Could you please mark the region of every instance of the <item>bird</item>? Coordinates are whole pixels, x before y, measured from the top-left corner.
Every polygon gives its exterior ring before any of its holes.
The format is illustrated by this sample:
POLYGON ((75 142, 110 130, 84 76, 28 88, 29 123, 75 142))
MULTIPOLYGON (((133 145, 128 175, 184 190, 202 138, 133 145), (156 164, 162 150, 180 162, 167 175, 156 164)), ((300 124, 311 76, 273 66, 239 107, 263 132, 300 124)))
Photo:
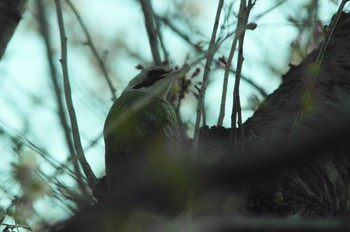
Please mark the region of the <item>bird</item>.
POLYGON ((132 79, 130 81, 119 97, 113 104, 107 116, 104 126, 106 178, 108 194, 113 197, 121 193, 129 194, 138 185, 155 173, 158 163, 159 158, 166 157, 178 157, 181 149, 181 139, 178 119, 173 106, 165 99, 174 81, 180 76, 182 72, 172 72, 164 67, 156 66, 152 66, 144 69, 132 79))

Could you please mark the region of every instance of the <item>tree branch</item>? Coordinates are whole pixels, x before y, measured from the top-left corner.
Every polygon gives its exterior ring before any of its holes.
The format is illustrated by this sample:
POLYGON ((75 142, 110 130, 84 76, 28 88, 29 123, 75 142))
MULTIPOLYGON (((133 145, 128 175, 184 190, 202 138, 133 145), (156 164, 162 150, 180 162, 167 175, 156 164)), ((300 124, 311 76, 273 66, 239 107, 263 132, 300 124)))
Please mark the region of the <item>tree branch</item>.
POLYGON ((194 135, 192 145, 191 152, 192 160, 195 162, 198 150, 199 135, 199 131, 201 119, 204 107, 204 102, 206 89, 213 57, 215 52, 217 48, 216 43, 216 37, 221 13, 224 2, 224 0, 220 0, 218 4, 216 15, 215 19, 211 38, 210 43, 208 48, 208 52, 206 55, 206 60, 201 89, 199 93, 199 96, 197 106, 197 111, 195 127, 194 135))
POLYGON ((53 60, 53 56, 51 48, 50 35, 48 29, 47 21, 42 0, 37 0, 38 17, 40 29, 40 32, 43 38, 45 44, 47 55, 47 59, 49 67, 51 80, 53 84, 57 102, 60 122, 64 131, 65 137, 66 142, 70 153, 73 157, 73 166, 76 174, 77 182, 82 192, 87 195, 85 186, 76 157, 70 131, 65 114, 65 108, 62 99, 61 90, 59 86, 56 69, 53 60))
POLYGON ((60 60, 62 67, 63 78, 65 98, 68 111, 70 119, 74 144, 76 153, 81 166, 87 178, 90 188, 93 189, 97 183, 97 179, 92 170, 89 164, 86 159, 81 143, 77 119, 72 99, 71 93, 71 89, 69 79, 67 60, 68 60, 67 51, 67 39, 65 31, 62 12, 60 0, 55 0, 56 5, 57 17, 59 27, 61 43, 61 60, 60 60))
POLYGON ((153 12, 152 6, 150 0, 140 0, 140 2, 143 12, 145 20, 145 24, 149 40, 151 50, 153 58, 154 63, 158 66, 162 65, 161 57, 160 56, 158 46, 158 33, 155 27, 154 13, 153 12))
POLYGON ((187 43, 193 47, 198 52, 202 52, 202 50, 199 45, 196 44, 192 42, 189 36, 187 35, 174 25, 171 22, 168 18, 160 16, 155 14, 155 17, 159 20, 161 21, 166 25, 175 33, 187 43))
POLYGON ((230 137, 234 142, 235 148, 242 152, 244 148, 243 146, 244 136, 240 99, 239 88, 240 84, 241 72, 243 64, 244 59, 243 54, 243 47, 246 29, 249 16, 251 10, 255 3, 255 1, 249 0, 247 5, 245 0, 241 0, 240 10, 239 12, 237 30, 238 34, 239 46, 236 72, 236 76, 234 88, 233 99, 233 105, 231 117, 231 130, 230 137), (238 132, 236 129, 236 120, 238 124, 240 139, 240 144, 238 138, 238 132), (236 115, 238 118, 238 122, 236 119, 236 115))

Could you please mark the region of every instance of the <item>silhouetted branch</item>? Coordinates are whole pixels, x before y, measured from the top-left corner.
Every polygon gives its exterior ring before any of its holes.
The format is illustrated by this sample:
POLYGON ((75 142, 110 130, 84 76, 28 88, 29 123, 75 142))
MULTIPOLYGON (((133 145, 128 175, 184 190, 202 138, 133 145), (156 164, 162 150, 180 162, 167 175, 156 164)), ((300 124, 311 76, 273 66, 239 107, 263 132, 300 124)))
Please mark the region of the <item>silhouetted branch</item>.
MULTIPOLYGON (((243 48, 245 33, 250 12, 255 3, 252 2, 252 0, 248 0, 248 4, 246 4, 246 1, 241 0, 240 10, 239 10, 237 30, 239 44, 238 51, 238 55, 235 81, 233 95, 233 104, 231 118, 231 136, 230 134, 231 141, 234 141, 235 149, 243 151, 244 132, 243 128, 241 107, 240 100, 240 92, 239 94, 240 86, 240 77, 243 64, 243 48), (240 137, 240 143, 238 140, 238 134, 240 137), (238 130, 235 129, 238 123, 238 130)), ((229 70, 226 71, 229 72, 229 70)))
POLYGON ((199 130, 202 116, 204 109, 204 104, 205 94, 207 86, 209 75, 213 57, 215 52, 217 48, 216 43, 216 37, 221 13, 224 2, 223 0, 220 0, 218 4, 217 10, 214 23, 211 39, 209 44, 208 51, 206 55, 206 61, 204 71, 203 78, 199 95, 197 106, 195 129, 193 139, 191 151, 192 160, 196 161, 196 158, 198 150, 199 134, 199 130))
MULTIPOLYGON (((265 98, 268 96, 267 92, 261 87, 259 85, 249 78, 245 76, 242 76, 242 73, 241 75, 241 79, 248 83, 249 84, 253 87, 265 98)), ((230 71, 231 73, 236 74, 236 71, 232 69, 230 71)))
POLYGON ((74 107, 71 94, 71 90, 69 78, 67 62, 68 58, 67 53, 67 38, 65 33, 64 24, 60 0, 55 0, 56 5, 57 17, 59 27, 61 43, 61 60, 60 60, 62 67, 64 90, 66 102, 71 124, 73 141, 74 141, 75 150, 79 161, 86 176, 88 182, 91 189, 93 189, 97 183, 97 179, 92 170, 88 162, 87 162, 81 142, 78 124, 74 107))
POLYGON ((153 58, 153 62, 158 66, 162 65, 162 61, 159 53, 158 44, 158 35, 159 31, 157 31, 155 22, 154 15, 151 2, 150 0, 140 0, 140 2, 144 16, 145 20, 145 24, 147 32, 151 50, 153 58))
POLYGON ((58 107, 59 117, 65 135, 65 139, 70 153, 73 157, 73 166, 76 174, 77 182, 79 186, 82 191, 86 191, 86 187, 82 178, 82 176, 76 155, 70 132, 70 130, 65 114, 65 108, 62 100, 62 96, 58 81, 57 72, 55 66, 53 62, 53 56, 51 46, 51 42, 50 35, 48 29, 47 21, 43 4, 42 0, 36 0, 38 12, 39 12, 38 17, 40 32, 43 38, 45 44, 47 55, 47 59, 49 66, 51 80, 53 84, 54 88, 54 94, 55 92, 58 107))
POLYGON ((175 33, 186 42, 194 48, 195 48, 197 52, 202 52, 202 50, 198 44, 193 43, 188 35, 187 35, 174 25, 173 24, 168 18, 155 14, 155 17, 159 20, 161 21, 166 25, 175 33))

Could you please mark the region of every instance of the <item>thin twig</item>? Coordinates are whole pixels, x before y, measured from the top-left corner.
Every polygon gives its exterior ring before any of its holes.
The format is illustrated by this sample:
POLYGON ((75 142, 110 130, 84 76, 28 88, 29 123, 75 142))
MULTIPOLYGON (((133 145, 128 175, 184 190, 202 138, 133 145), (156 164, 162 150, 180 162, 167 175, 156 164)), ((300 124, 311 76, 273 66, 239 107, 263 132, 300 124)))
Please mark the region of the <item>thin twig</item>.
POLYGON ((241 138, 240 141, 244 141, 244 133, 242 119, 242 114, 241 109, 239 89, 240 83, 240 77, 244 59, 243 54, 243 47, 246 28, 250 12, 256 1, 249 0, 247 6, 246 0, 241 0, 241 2, 238 19, 238 26, 237 30, 240 34, 238 38, 239 43, 238 52, 237 66, 236 73, 236 77, 234 86, 233 101, 233 105, 231 117, 231 130, 230 137, 232 142, 232 138, 236 149, 238 149, 242 152, 244 148, 243 143, 238 143, 238 132, 236 129, 236 121, 238 125, 239 129, 239 134, 241 138), (235 119, 237 115, 238 120, 235 119))
POLYGON ((67 174, 76 180, 76 175, 75 177, 74 172, 67 168, 68 164, 64 166, 58 161, 54 159, 54 157, 47 152, 30 141, 30 139, 23 134, 9 127, 0 121, 0 129, 8 136, 14 138, 19 141, 25 145, 33 151, 33 152, 41 157, 50 165, 56 170, 54 176, 57 176, 59 168, 63 173, 63 167, 66 175, 67 174), (14 132, 10 132, 11 129, 14 132))
POLYGON ((112 100, 115 101, 116 101, 117 97, 116 96, 116 90, 111 81, 111 79, 109 76, 106 68, 103 61, 98 53, 94 44, 92 40, 88 30, 80 16, 80 15, 77 10, 71 2, 70 0, 65 0, 73 12, 77 19, 79 23, 85 34, 87 40, 87 44, 90 48, 93 54, 97 60, 101 70, 103 73, 108 85, 112 95, 112 100))
MULTIPOLYGON (((245 32, 245 27, 241 28, 239 23, 237 23, 236 33, 233 41, 231 47, 230 53, 225 67, 225 71, 223 83, 222 98, 221 97, 220 111, 217 124, 218 126, 222 126, 225 115, 226 98, 227 92, 227 86, 228 82, 229 72, 233 72, 230 69, 232 62, 232 61, 236 47, 238 38, 240 37, 243 32, 245 32), (243 31, 239 31, 239 29, 243 29, 243 31)), ((240 78, 244 79, 246 81, 253 86, 265 97, 268 95, 265 91, 250 80, 245 78, 241 76, 240 78)), ((254 19, 256 20, 263 16, 285 2, 286 1, 279 1, 278 3, 263 13, 259 15, 254 19)), ((256 2, 252 3, 253 4, 256 2)))
POLYGON ((194 162, 195 162, 198 150, 199 136, 199 131, 204 105, 205 94, 211 66, 213 57, 217 47, 215 41, 216 43, 216 37, 221 13, 224 2, 224 0, 220 0, 218 4, 216 15, 215 19, 211 38, 208 49, 208 53, 206 55, 206 60, 203 77, 201 88, 199 95, 197 106, 197 111, 195 127, 194 135, 192 144, 191 153, 191 157, 194 162))
POLYGON ((161 21, 166 25, 175 33, 186 42, 194 48, 199 52, 202 52, 202 49, 197 44, 193 43, 188 35, 187 35, 174 25, 171 22, 168 18, 160 16, 156 14, 155 13, 155 17, 159 20, 161 21))
POLYGON ((62 67, 63 78, 64 88, 65 97, 71 125, 72 131, 72 135, 74 143, 76 153, 81 166, 87 178, 88 183, 91 189, 93 189, 97 183, 97 179, 92 170, 89 164, 86 159, 81 143, 80 135, 76 115, 71 94, 71 88, 69 78, 67 63, 68 58, 67 51, 67 39, 65 31, 62 12, 60 0, 55 0, 56 5, 57 17, 59 27, 61 43, 61 60, 60 60, 62 67))
POLYGON ((158 44, 158 33, 155 27, 154 13, 153 12, 152 6, 150 0, 140 0, 140 2, 144 16, 145 20, 145 24, 149 40, 151 50, 153 58, 154 64, 160 66, 162 63, 161 58, 159 53, 158 44))
POLYGON ((13 231, 13 229, 17 229, 18 231, 18 228, 22 228, 30 231, 34 231, 33 230, 31 227, 24 225, 20 225, 16 224, 14 225, 5 223, 1 223, 1 226, 5 226, 6 228, 2 231, 11 231, 9 230, 13 231))
MULTIPOLYGON (((231 124, 231 131, 232 133, 232 128, 234 128, 234 141, 236 149, 239 150, 243 151, 243 145, 240 143, 238 143, 238 132, 236 129, 236 114, 238 118, 237 122, 240 135, 242 140, 244 140, 244 134, 242 120, 241 108, 240 99, 240 77, 244 59, 243 54, 243 50, 244 32, 243 34, 239 40, 239 48, 237 64, 237 68, 234 87, 233 96, 234 101, 233 102, 233 107, 231 119, 232 119, 231 124)), ((231 138, 232 140, 232 135, 231 138)))
MULTIPOLYGON (((163 60, 165 61, 168 61, 169 57, 169 53, 166 48, 163 37, 162 33, 157 33, 159 34, 158 35, 160 46, 163 52, 163 58, 164 56, 163 60)), ((153 14, 155 18, 155 24, 158 31, 159 32, 161 31, 161 25, 160 20, 156 17, 155 13, 153 14)))
MULTIPOLYGON (((220 109, 217 126, 222 126, 225 115, 226 98, 227 94, 228 80, 231 68, 232 61, 236 47, 238 39, 238 34, 240 33, 235 33, 237 34, 235 35, 232 43, 231 48, 227 61, 225 65, 225 70, 223 82, 223 86, 221 98, 221 99, 220 109)), ((238 26, 240 24, 237 24, 237 28, 238 26)), ((238 32, 238 28, 237 31, 238 32)))
MULTIPOLYGON (((269 95, 268 94, 265 90, 252 80, 249 78, 245 76, 241 76, 243 75, 241 73, 240 78, 256 89, 263 97, 264 98, 265 98, 269 95)), ((232 69, 231 68, 230 72, 236 75, 236 71, 232 69)))
MULTIPOLYGON (((56 68, 53 62, 53 58, 51 42, 50 35, 48 31, 47 18, 46 18, 43 4, 42 0, 37 0, 38 17, 40 32, 43 38, 45 44, 47 55, 47 59, 49 67, 51 80, 53 84, 54 88, 54 94, 55 92, 58 108, 59 117, 65 136, 65 138, 70 154, 75 155, 75 153, 70 131, 65 114, 65 109, 62 98, 61 91, 58 81, 56 68)), ((85 185, 81 175, 79 165, 77 159, 73 159, 73 167, 77 176, 77 182, 81 191, 85 190, 85 185)))
POLYGON ((280 0, 276 2, 275 5, 272 6, 256 16, 255 16, 254 20, 256 21, 260 18, 267 15, 267 14, 276 9, 283 4, 289 2, 284 0, 280 0))
MULTIPOLYGON (((235 145, 236 150, 240 149, 239 148, 237 136, 237 132, 236 128, 237 124, 236 116, 241 114, 240 103, 240 96, 239 92, 240 76, 241 72, 243 63, 243 43, 242 43, 245 35, 245 31, 247 22, 246 9, 246 0, 241 0, 240 5, 237 26, 237 34, 236 32, 237 37, 235 42, 239 41, 239 52, 237 62, 236 74, 235 79, 233 95, 233 104, 231 118, 231 129, 230 138, 233 143, 231 143, 235 145)), ((225 69, 225 74, 230 72, 229 71, 230 67, 228 67, 227 73, 225 69)), ((235 49, 235 47, 233 47, 233 52, 235 49)), ((231 56, 231 60, 232 62, 232 58, 231 56)))
MULTIPOLYGON (((242 34, 245 30, 245 27, 242 27, 241 22, 242 21, 238 20, 237 25, 236 32, 233 40, 228 58, 225 64, 225 71, 224 75, 222 92, 221 99, 220 109, 219 114, 217 126, 222 126, 225 115, 226 100, 228 84, 228 80, 231 69, 232 62, 236 48, 238 39, 239 39, 242 34)), ((236 75, 237 77, 237 73, 236 71, 236 75)))

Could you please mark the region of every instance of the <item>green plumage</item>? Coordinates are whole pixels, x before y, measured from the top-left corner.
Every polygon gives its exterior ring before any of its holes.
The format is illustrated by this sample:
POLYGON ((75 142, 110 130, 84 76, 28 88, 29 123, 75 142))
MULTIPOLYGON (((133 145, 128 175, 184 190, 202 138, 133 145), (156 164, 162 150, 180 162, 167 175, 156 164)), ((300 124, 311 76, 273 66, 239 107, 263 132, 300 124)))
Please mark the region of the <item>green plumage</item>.
POLYGON ((131 109, 132 106, 149 95, 145 92, 135 90, 124 92, 113 105, 107 117, 104 127, 104 134, 106 154, 106 167, 107 187, 112 195, 121 190, 126 190, 131 186, 135 185, 152 172, 154 161, 160 156, 173 156, 179 154, 180 142, 180 136, 178 122, 175 112, 171 104, 162 98, 156 97, 152 100, 140 110, 130 115, 121 123, 116 123, 118 119, 131 109))

